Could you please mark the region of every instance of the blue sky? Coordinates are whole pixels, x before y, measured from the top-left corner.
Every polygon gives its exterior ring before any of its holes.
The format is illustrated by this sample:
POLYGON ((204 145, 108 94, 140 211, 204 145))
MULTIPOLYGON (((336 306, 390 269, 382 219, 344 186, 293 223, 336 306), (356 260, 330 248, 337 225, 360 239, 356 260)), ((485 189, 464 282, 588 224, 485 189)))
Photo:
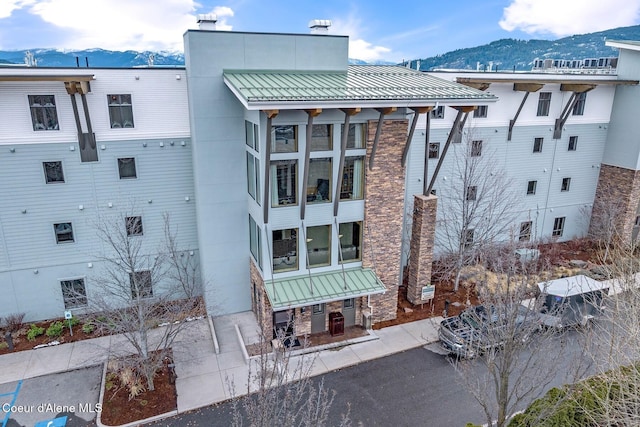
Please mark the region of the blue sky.
POLYGON ((308 33, 308 22, 313 19, 328 19, 332 21, 331 34, 350 35, 350 57, 371 61, 378 60, 398 61, 436 55, 457 49, 476 46, 502 38, 530 39, 535 38, 554 39, 568 35, 592 32, 639 23, 640 0, 455 0, 415 0, 395 1, 383 0, 235 0, 224 2, 208 0, 0 0, 0 49, 52 48, 71 49, 101 48, 116 50, 182 50, 182 35, 188 28, 197 28, 196 14, 217 13, 219 30, 258 32, 308 33))

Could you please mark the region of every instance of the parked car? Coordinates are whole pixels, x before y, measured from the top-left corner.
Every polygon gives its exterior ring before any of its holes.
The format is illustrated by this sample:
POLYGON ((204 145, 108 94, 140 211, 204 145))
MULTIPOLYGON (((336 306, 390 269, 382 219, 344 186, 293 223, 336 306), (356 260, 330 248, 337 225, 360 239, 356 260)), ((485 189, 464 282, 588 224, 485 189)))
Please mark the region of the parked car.
MULTIPOLYGON (((502 307, 478 305, 465 310, 458 316, 447 318, 441 322, 438 333, 441 345, 449 352, 459 357, 472 358, 491 349, 502 346, 508 333, 504 328, 509 328, 509 320, 505 318, 511 312, 502 307), (502 334, 501 329, 506 331, 502 334)), ((528 340, 531 334, 539 329, 541 323, 540 314, 522 305, 518 304, 515 308, 517 312, 514 319, 515 325, 515 333, 520 336, 514 337, 521 340, 528 340)))

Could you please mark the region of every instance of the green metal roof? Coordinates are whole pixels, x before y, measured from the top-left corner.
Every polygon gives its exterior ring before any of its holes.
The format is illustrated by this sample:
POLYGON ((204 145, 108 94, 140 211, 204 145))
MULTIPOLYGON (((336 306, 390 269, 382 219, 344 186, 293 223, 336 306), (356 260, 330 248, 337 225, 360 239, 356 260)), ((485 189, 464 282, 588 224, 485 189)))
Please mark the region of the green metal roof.
POLYGON ((273 107, 273 104, 302 104, 310 107, 318 103, 335 103, 354 106, 414 106, 444 102, 459 105, 475 105, 479 102, 497 101, 495 96, 470 87, 400 66, 351 65, 347 71, 262 71, 224 70, 224 81, 248 109, 252 106, 273 107))
POLYGON ((375 294, 384 293, 387 289, 371 269, 356 268, 350 269, 341 270, 324 273, 315 273, 308 275, 270 280, 265 280, 265 286, 269 300, 274 311, 311 305, 375 294))

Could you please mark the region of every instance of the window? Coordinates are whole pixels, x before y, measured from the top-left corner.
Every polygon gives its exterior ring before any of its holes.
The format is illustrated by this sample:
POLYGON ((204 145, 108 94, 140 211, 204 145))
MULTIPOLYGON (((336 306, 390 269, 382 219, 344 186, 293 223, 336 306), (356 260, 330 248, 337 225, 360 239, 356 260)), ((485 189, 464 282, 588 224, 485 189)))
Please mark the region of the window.
POLYGON ((272 145, 271 149, 273 153, 284 153, 297 152, 298 148, 297 144, 298 140, 298 127, 294 125, 288 125, 284 126, 273 126, 271 131, 272 133, 272 145))
POLYGON ((307 203, 318 203, 331 201, 332 185, 332 158, 314 158, 310 160, 309 167, 308 180, 306 192, 306 197, 307 203))
POLYGON ((586 101, 586 98, 587 92, 577 93, 576 98, 572 111, 572 115, 579 116, 583 115, 586 101))
POLYGON ((277 272, 293 270, 298 270, 297 247, 297 228, 292 229, 276 230, 272 231, 273 251, 273 271, 277 272))
POLYGON ((149 298, 153 296, 153 289, 152 285, 151 272, 147 270, 143 270, 129 273, 130 282, 131 290, 131 295, 133 299, 142 298, 149 298))
POLYGON ((540 92, 537 110, 537 116, 548 116, 549 114, 551 97, 551 93, 549 92, 540 92))
POLYGON ((561 190, 562 191, 569 191, 570 188, 571 178, 566 177, 562 179, 561 190))
POLYGON ((250 249, 251 253, 256 261, 257 261, 258 267, 262 268, 261 240, 261 230, 250 214, 249 217, 249 225, 250 249))
POLYGON ((120 179, 132 179, 137 178, 135 158, 117 158, 119 174, 120 179))
POLYGON ((130 94, 113 94, 107 95, 111 129, 112 128, 133 128, 134 126, 132 107, 131 96, 130 94))
POLYGON ((143 235, 143 229, 142 220, 141 216, 133 216, 131 217, 126 217, 125 220, 127 236, 138 236, 143 235))
POLYGON ((474 236, 475 230, 473 229, 465 229, 463 233, 463 246, 465 249, 469 249, 473 244, 474 240, 474 236))
POLYGON ((65 223, 60 223, 54 224, 54 230, 56 238, 56 242, 59 244, 64 243, 69 243, 74 242, 74 238, 72 224, 73 223, 67 222, 65 223))
POLYGON ((455 129, 451 129, 454 134, 452 138, 452 143, 462 143, 463 127, 464 122, 460 122, 455 129))
POLYGON ((28 95, 28 101, 29 101, 32 123, 34 131, 53 130, 59 130, 59 125, 58 121, 54 95, 28 95))
POLYGON ((635 227, 639 227, 640 225, 640 216, 636 216, 634 225, 635 227))
POLYGON ((533 153, 538 153, 542 152, 543 142, 543 138, 535 138, 534 140, 533 153))
POLYGON ((473 140, 471 146, 471 157, 477 157, 481 156, 482 151, 482 147, 483 141, 481 140, 473 140))
POLYGON ((476 118, 485 118, 487 117, 487 113, 488 107, 487 105, 480 105, 474 110, 473 117, 476 118))
MULTIPOLYGON (((365 148, 366 134, 366 124, 350 124, 347 137, 347 149, 360 149, 365 148)), ((342 125, 341 132, 344 132, 344 125, 342 125)))
POLYGON ((245 133, 246 145, 259 152, 259 130, 258 125, 248 121, 245 121, 245 133))
POLYGON ((432 112, 429 113, 431 114, 431 118, 436 119, 443 119, 444 117, 444 106, 439 106, 430 111, 432 112))
POLYGON ((247 180, 248 192, 255 201, 260 205, 260 168, 259 159, 249 152, 247 152, 247 180))
POLYGON ((440 145, 441 144, 437 142, 435 143, 429 143, 428 158, 431 159, 435 159, 439 158, 440 145))
POLYGON ((78 279, 64 280, 60 282, 65 309, 70 309, 84 307, 88 305, 84 280, 85 279, 79 278, 78 279))
POLYGON ((313 267, 326 266, 331 264, 331 225, 324 225, 322 226, 307 227, 306 232, 307 257, 308 267, 313 267))
POLYGON ((527 188, 527 195, 533 195, 536 193, 537 181, 535 180, 531 180, 533 181, 528 181, 527 188))
POLYGON ((527 222, 522 222, 520 226, 519 241, 530 241, 532 229, 532 221, 525 221, 527 222))
POLYGON ((64 177, 62 163, 61 161, 53 161, 51 162, 43 162, 46 184, 54 183, 65 183, 64 177))
POLYGON ((279 161, 271 161, 271 201, 272 207, 276 207, 297 204, 296 191, 297 193, 297 160, 283 160, 279 161))
POLYGON ((570 136, 568 146, 568 151, 576 151, 577 148, 578 136, 570 136))
POLYGON ((350 299, 343 300, 343 308, 346 309, 353 309, 355 305, 355 300, 354 298, 350 298, 350 299))
POLYGON ((477 186, 468 186, 466 190, 466 192, 465 197, 467 201, 472 201, 476 200, 477 194, 477 186))
POLYGON ((339 253, 339 262, 344 263, 358 261, 361 259, 361 222, 350 222, 348 223, 343 223, 339 224, 339 238, 340 242, 339 253))
POLYGON ((346 157, 344 165, 340 196, 340 200, 359 200, 363 199, 364 177, 364 157, 346 157))
POLYGON ((328 124, 312 124, 311 151, 325 151, 332 150, 333 145, 332 142, 333 126, 328 124))
POLYGON ((565 221, 565 217, 556 217, 554 220, 554 224, 552 234, 552 236, 557 237, 561 237, 563 234, 564 225, 565 221))

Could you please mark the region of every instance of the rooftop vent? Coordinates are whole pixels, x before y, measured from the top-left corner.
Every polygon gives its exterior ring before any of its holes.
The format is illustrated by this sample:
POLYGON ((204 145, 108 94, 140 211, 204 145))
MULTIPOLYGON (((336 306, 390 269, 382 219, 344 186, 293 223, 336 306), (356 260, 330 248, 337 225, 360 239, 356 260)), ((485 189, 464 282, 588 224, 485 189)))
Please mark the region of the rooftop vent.
POLYGON ((316 20, 311 20, 308 25, 310 29, 311 34, 327 34, 329 29, 329 28, 332 24, 331 20, 327 20, 315 19, 316 20))
POLYGON ((197 17, 197 21, 200 30, 212 31, 216 30, 217 14, 199 14, 197 17))

